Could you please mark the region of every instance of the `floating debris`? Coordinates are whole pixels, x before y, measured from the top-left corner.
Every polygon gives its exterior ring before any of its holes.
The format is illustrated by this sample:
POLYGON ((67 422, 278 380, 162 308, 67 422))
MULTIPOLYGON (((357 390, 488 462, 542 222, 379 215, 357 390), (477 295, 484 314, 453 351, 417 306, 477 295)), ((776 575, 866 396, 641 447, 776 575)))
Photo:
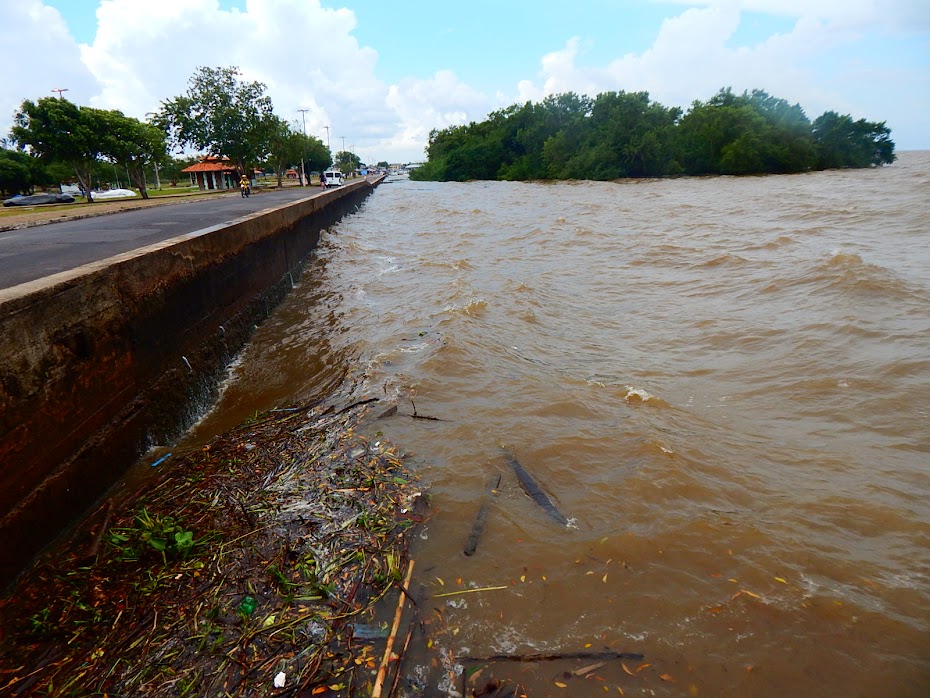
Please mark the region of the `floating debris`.
POLYGON ((490 501, 492 495, 497 493, 497 490, 500 485, 501 478, 501 474, 496 474, 489 480, 483 496, 470 533, 465 545, 463 552, 467 556, 471 556, 475 553, 479 539, 483 531, 487 515, 487 511, 490 501))
POLYGON ((149 696, 202 695, 246 696, 268 695, 272 685, 293 695, 370 695, 375 677, 372 643, 356 631, 373 620, 374 605, 398 585, 407 561, 407 531, 423 518, 410 504, 416 485, 392 446, 382 441, 371 444, 355 431, 372 399, 339 410, 302 407, 270 412, 163 468, 148 470, 153 474, 140 491, 109 504, 102 528, 81 534, 27 571, 0 601, 3 625, 0 641, 0 665, 17 669, 0 674, 0 692, 7 696, 122 695, 149 696))
POLYGON ((552 518, 559 523, 566 526, 570 523, 566 518, 555 506, 530 473, 518 462, 514 456, 505 450, 505 456, 513 468, 520 483, 526 494, 552 518))

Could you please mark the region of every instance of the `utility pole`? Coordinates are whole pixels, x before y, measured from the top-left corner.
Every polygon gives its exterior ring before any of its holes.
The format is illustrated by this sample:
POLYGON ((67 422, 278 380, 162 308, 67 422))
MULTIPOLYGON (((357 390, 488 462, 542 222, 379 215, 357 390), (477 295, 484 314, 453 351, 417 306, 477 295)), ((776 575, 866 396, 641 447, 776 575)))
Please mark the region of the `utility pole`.
POLYGON ((330 135, 330 126, 323 126, 326 130, 327 134, 327 148, 330 152, 331 154, 330 135))
MULTIPOLYGON (((303 154, 303 150, 302 148, 301 163, 301 178, 305 180, 305 186, 310 186, 309 176, 306 172, 304 159, 303 154)), ((306 138, 306 130, 305 115, 309 110, 305 108, 297 110, 302 114, 303 134, 306 138)))
POLYGON ((345 150, 345 136, 341 137, 342 141, 343 153, 345 150))
POLYGON ((63 99, 62 94, 65 91, 69 91, 68 88, 55 88, 50 91, 54 93, 57 92, 59 96, 59 99, 63 99))

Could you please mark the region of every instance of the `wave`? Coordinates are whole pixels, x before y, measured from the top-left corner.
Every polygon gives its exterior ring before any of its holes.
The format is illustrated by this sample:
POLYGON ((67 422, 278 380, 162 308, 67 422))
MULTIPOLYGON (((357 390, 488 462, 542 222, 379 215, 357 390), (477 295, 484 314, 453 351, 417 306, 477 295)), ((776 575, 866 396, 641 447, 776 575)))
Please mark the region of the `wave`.
POLYGON ((709 268, 724 266, 739 266, 747 263, 747 259, 731 253, 725 253, 707 260, 696 262, 693 266, 700 268, 704 267, 709 268))
POLYGON ((445 306, 444 311, 453 315, 473 317, 480 316, 488 307, 488 302, 480 298, 471 298, 460 304, 453 304, 445 306))
POLYGON ((886 267, 865 262, 859 254, 835 251, 827 259, 811 266, 794 277, 772 281, 760 290, 764 293, 778 292, 788 288, 802 286, 813 286, 823 290, 827 290, 861 298, 886 298, 898 301, 902 300, 927 302, 928 296, 926 291, 911 284, 886 267))

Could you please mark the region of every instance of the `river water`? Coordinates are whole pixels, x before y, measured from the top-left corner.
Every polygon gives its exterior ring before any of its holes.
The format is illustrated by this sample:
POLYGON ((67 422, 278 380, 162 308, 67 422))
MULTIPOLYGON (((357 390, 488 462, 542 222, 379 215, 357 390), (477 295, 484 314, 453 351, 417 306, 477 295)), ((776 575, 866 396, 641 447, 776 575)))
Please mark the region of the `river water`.
POLYGON ((358 212, 327 232, 293 293, 260 329, 233 369, 219 405, 197 429, 200 436, 221 430, 258 409, 320 397, 349 384, 355 398, 380 397, 373 414, 397 403, 399 412, 368 427, 407 452, 432 500, 433 515, 415 544, 416 580, 434 594, 495 586, 500 588, 427 600, 434 646, 406 660, 430 696, 461 691, 461 679, 444 676, 472 656, 620 651, 645 655, 569 675, 592 661, 505 662, 483 671, 524 683, 530 696, 669 695, 911 696, 930 694, 930 152, 904 152, 892 167, 788 176, 693 178, 602 183, 421 183, 404 180, 383 183, 358 212), (570 522, 562 526, 525 495, 506 456, 519 460, 570 522), (488 479, 503 476, 474 557, 461 554, 488 479))

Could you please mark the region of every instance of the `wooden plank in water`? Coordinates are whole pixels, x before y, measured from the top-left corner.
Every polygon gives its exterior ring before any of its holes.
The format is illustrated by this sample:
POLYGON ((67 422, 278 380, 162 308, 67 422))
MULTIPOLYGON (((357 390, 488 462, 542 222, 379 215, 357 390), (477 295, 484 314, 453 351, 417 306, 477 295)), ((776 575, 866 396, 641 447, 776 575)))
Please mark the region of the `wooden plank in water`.
POLYGON ((529 497, 535 502, 555 520, 563 525, 567 525, 568 521, 564 515, 558 510, 530 473, 515 459, 513 455, 505 450, 505 456, 513 468, 521 486, 529 497))
POLYGON ((495 474, 489 481, 483 496, 480 507, 477 513, 469 536, 463 551, 465 556, 472 556, 476 550, 479 539, 483 531, 486 519, 488 507, 492 494, 496 494, 497 489, 500 485, 501 478, 501 474, 495 474))

